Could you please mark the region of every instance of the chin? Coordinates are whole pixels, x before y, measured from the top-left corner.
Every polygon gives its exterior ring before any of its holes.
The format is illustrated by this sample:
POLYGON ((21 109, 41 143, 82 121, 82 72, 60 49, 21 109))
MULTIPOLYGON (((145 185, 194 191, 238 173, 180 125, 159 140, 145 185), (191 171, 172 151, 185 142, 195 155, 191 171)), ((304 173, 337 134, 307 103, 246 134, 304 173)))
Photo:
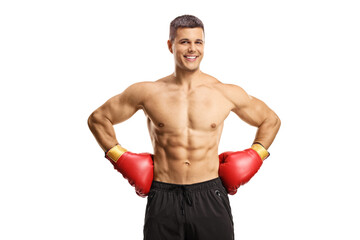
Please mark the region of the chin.
POLYGON ((195 72, 195 71, 199 70, 199 67, 195 67, 197 68, 183 68, 183 70, 191 72, 195 72))
POLYGON ((193 66, 189 67, 191 66, 186 66, 185 64, 181 66, 182 69, 186 71, 194 71, 198 70, 200 66, 199 65, 193 66))

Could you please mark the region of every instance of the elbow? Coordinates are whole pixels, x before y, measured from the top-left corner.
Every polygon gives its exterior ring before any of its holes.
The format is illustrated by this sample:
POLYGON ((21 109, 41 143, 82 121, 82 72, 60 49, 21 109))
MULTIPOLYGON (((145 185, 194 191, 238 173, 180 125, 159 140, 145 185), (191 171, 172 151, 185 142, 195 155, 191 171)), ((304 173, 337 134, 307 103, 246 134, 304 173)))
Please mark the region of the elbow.
POLYGON ((94 122, 94 113, 93 113, 88 117, 87 122, 88 126, 90 130, 92 129, 94 122))
POLYGON ((95 128, 96 128, 100 126, 106 126, 110 124, 113 125, 111 121, 102 111, 96 110, 95 110, 88 118, 87 122, 88 126, 92 132, 95 128))
POLYGON ((274 115, 272 122, 273 120, 273 124, 274 128, 277 128, 275 129, 279 130, 281 125, 281 121, 279 117, 275 114, 274 115))
POLYGON ((281 125, 281 121, 279 117, 273 112, 270 114, 269 114, 263 123, 269 128, 274 129, 279 130, 279 129, 281 125))
POLYGON ((101 117, 100 114, 96 111, 94 111, 88 118, 87 122, 88 126, 90 129, 91 130, 95 127, 93 126, 97 124, 95 123, 99 123, 101 120, 100 121, 101 117))

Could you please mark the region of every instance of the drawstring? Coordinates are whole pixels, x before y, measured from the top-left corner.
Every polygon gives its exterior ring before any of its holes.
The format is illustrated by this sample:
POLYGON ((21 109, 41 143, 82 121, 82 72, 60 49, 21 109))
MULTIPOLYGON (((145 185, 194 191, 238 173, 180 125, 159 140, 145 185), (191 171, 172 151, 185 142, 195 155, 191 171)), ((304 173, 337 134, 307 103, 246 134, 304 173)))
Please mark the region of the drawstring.
POLYGON ((181 186, 182 192, 183 192, 183 196, 189 206, 192 206, 192 198, 191 200, 190 192, 186 190, 187 189, 183 186, 181 186))
POLYGON ((188 191, 184 191, 183 193, 187 203, 188 203, 189 206, 192 206, 192 200, 190 196, 190 193, 188 191))
POLYGON ((181 187, 183 195, 183 200, 181 202, 181 207, 182 215, 186 214, 185 213, 184 206, 184 202, 185 202, 190 206, 192 206, 192 200, 190 194, 190 192, 186 190, 184 186, 181 187))

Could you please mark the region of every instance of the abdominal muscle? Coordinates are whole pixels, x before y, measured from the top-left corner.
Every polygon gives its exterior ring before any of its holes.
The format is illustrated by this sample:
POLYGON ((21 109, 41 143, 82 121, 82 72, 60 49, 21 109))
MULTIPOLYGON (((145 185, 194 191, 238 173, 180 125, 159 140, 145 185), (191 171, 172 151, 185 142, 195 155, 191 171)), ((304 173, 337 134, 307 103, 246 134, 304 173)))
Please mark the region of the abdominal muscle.
POLYGON ((178 184, 191 184, 210 180, 218 177, 219 158, 218 157, 218 146, 219 140, 217 136, 219 131, 207 132, 191 132, 191 130, 186 131, 181 131, 183 134, 169 133, 153 133, 152 137, 154 148, 154 180, 157 181, 178 184))

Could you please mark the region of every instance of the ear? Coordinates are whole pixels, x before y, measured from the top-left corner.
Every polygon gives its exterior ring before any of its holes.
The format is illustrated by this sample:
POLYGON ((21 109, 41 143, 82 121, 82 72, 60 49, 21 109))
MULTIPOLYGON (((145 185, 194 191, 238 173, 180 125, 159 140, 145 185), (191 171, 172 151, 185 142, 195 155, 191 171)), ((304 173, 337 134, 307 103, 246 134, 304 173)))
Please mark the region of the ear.
POLYGON ((168 39, 167 43, 169 51, 173 54, 172 45, 171 41, 169 40, 168 39))

